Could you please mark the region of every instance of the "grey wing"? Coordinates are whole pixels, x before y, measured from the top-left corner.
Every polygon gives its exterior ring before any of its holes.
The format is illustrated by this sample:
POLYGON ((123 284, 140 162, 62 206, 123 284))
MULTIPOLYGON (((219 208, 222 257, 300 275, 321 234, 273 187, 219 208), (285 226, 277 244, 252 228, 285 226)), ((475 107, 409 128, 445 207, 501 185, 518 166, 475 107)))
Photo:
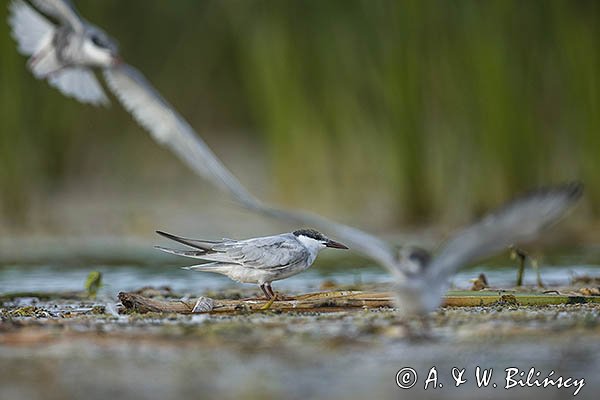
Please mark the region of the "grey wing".
POLYGON ((374 236, 355 228, 338 223, 311 213, 299 211, 280 210, 262 202, 252 195, 231 173, 221 162, 183 118, 173 109, 147 81, 139 71, 127 64, 103 71, 109 87, 125 107, 143 127, 151 133, 156 140, 169 148, 198 174, 230 194, 245 207, 268 216, 298 224, 315 227, 343 241, 355 250, 361 252, 381 263, 395 273, 395 255, 388 244, 374 236))
POLYGON ((495 212, 486 216, 479 222, 465 229, 446 244, 440 253, 427 268, 427 279, 444 281, 459 268, 466 264, 494 254, 513 244, 521 243, 534 239, 543 229, 556 222, 576 203, 583 193, 583 186, 578 183, 571 183, 539 190, 526 195, 509 203, 495 212))
POLYGON ((68 0, 32 0, 36 7, 40 10, 64 23, 69 25, 76 31, 82 31, 84 28, 84 23, 72 3, 68 0))
POLYGON ((226 242, 213 246, 214 254, 207 255, 204 259, 226 263, 234 263, 257 269, 276 269, 295 264, 307 259, 308 255, 308 251, 297 240, 283 236, 273 236, 233 242, 226 242))
POLYGON ((152 86, 138 70, 126 64, 117 67, 105 70, 104 74, 109 87, 123 105, 133 116, 139 124, 149 131, 156 141, 169 148, 195 172, 220 188, 230 193, 238 200, 246 205, 256 205, 260 202, 247 191, 232 173, 227 169, 187 122, 175 110, 152 86))
POLYGON ((101 85, 92 70, 88 68, 78 67, 66 68, 52 74, 48 78, 48 82, 63 93, 74 98, 83 103, 87 103, 95 105, 107 105, 110 103, 101 85))
POLYGON ((228 192, 245 207, 268 216, 298 224, 316 227, 347 243, 355 250, 361 252, 385 265, 392 271, 397 271, 393 266, 395 262, 393 251, 385 242, 358 229, 334 222, 315 214, 299 211, 280 210, 262 202, 255 197, 234 177, 183 118, 166 102, 146 80, 140 72, 127 64, 120 67, 105 70, 104 74, 109 87, 125 107, 143 127, 151 133, 157 141, 168 147, 194 171, 222 189, 228 192))
POLYGON ((8 21, 11 28, 12 36, 17 42, 18 46, 18 50, 21 54, 29 56, 34 54, 42 48, 44 44, 49 42, 52 38, 54 31, 54 25, 45 18, 25 2, 21 0, 13 0, 9 5, 9 16, 8 21))

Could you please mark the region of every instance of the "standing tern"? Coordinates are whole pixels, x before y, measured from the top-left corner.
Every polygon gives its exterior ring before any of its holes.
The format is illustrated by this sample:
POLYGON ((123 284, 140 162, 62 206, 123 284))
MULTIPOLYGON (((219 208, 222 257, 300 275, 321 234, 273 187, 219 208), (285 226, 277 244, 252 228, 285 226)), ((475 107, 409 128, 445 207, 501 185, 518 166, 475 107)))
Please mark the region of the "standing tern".
MULTIPOLYGON (((323 231, 330 232, 346 241, 356 251, 362 253, 388 268, 394 269, 396 262, 395 251, 383 240, 360 230, 305 211, 279 209, 263 202, 252 195, 224 165, 181 115, 168 103, 137 69, 125 63, 117 52, 117 48, 113 41, 104 33, 102 39, 113 50, 112 58, 121 62, 109 63, 102 68, 107 85, 126 109, 130 112, 137 122, 149 132, 157 142, 169 148, 194 172, 230 195, 244 207, 252 211, 274 218, 301 225, 314 226, 323 231)), ((86 32, 103 32, 81 18, 69 0, 34 0, 34 4, 43 12, 56 18, 60 23, 59 27, 55 26, 23 0, 12 0, 9 6, 9 22, 20 51, 29 56, 38 49, 48 44, 48 34, 56 30, 65 30, 80 35, 79 41, 83 41, 86 32), (76 28, 84 25, 87 29, 76 28)), ((87 79, 72 80, 67 87, 57 86, 62 92, 84 102, 87 97, 83 95, 93 82, 98 84, 91 68, 98 68, 97 63, 79 63, 77 71, 86 71, 87 79)), ((96 100, 93 104, 102 103, 96 100)))
POLYGON ((220 241, 214 241, 182 238, 162 231, 156 231, 160 235, 195 249, 196 250, 178 250, 155 246, 160 250, 177 255, 204 260, 210 262, 183 268, 194 271, 211 272, 225 275, 236 282, 258 284, 268 300, 273 299, 275 295, 271 286, 272 282, 290 277, 304 271, 312 265, 320 251, 325 248, 348 249, 345 245, 330 239, 313 229, 301 229, 293 232, 271 236, 240 240, 224 239, 220 241))
MULTIPOLYGON (((425 312, 441 302, 441 297, 451 274, 462 265, 503 249, 508 245, 534 238, 546 226, 560 218, 581 196, 582 186, 578 184, 568 184, 536 192, 507 206, 496 214, 491 215, 464 231, 449 242, 439 256, 429 263, 423 251, 408 253, 404 248, 399 256, 396 248, 380 238, 360 230, 305 211, 279 209, 261 201, 252 195, 222 163, 182 116, 161 96, 139 71, 121 61, 102 66, 107 85, 123 105, 144 128, 161 144, 169 148, 197 174, 228 193, 243 206, 252 211, 297 224, 312 226, 338 237, 355 250, 374 260, 389 270, 396 278, 401 292, 416 293, 415 298, 421 299, 416 306, 406 308, 425 312)), ((21 0, 13 0, 11 4, 9 22, 20 49, 24 54, 32 54, 45 44, 43 32, 47 32, 47 20, 21 0)), ((85 37, 85 30, 74 28, 80 25, 94 28, 79 16, 70 2, 63 0, 33 0, 40 10, 57 18, 61 23, 60 29, 67 29, 85 37)), ((65 93, 85 102, 74 84, 67 91, 65 87, 57 86, 65 93)), ((79 63, 79 69, 91 73, 91 69, 99 66, 97 62, 79 63)), ((86 87, 85 80, 75 80, 81 91, 86 87)), ((113 59, 118 60, 118 55, 112 54, 113 59)))

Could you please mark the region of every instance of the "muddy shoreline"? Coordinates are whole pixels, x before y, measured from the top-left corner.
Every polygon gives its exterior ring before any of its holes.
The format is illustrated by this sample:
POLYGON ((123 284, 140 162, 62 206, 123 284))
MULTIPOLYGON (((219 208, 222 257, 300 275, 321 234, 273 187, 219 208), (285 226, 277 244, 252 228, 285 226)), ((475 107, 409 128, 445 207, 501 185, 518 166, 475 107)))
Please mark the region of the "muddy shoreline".
MULTIPOLYGON (((327 313, 267 311, 229 314, 198 314, 117 312, 115 298, 101 298, 94 300, 37 300, 29 298, 5 302, 0 311, 0 398, 54 399, 149 398, 200 398, 338 398, 357 399, 372 396, 387 398, 409 395, 414 398, 437 398, 442 389, 445 397, 456 398, 502 397, 504 391, 475 387, 473 381, 454 389, 450 372, 454 365, 470 370, 478 366, 503 370, 510 367, 528 368, 534 366, 547 374, 551 368, 564 375, 584 376, 588 384, 576 398, 592 398, 597 391, 600 366, 600 304, 521 305, 508 303, 474 307, 443 307, 431 314, 428 335, 413 335, 416 323, 399 322, 393 308, 354 309, 327 313), (448 388, 424 391, 420 385, 408 391, 401 390, 394 382, 395 373, 406 365, 422 373, 435 365, 448 388)), ((509 393, 516 398, 542 395, 545 399, 572 396, 566 389, 516 388, 509 393)), ((163 299, 159 290, 153 294, 163 299)))

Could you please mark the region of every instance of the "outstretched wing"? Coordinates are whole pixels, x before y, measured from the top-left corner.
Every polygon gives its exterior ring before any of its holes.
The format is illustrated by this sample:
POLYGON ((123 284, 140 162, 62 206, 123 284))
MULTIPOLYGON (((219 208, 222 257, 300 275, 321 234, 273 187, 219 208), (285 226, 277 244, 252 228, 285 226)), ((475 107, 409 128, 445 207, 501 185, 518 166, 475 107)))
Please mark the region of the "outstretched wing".
MULTIPOLYGON (((152 86, 138 70, 123 63, 121 66, 105 70, 104 75, 110 89, 124 106, 145 129, 149 131, 158 142, 168 147, 195 172, 220 188, 228 192, 247 209, 304 226, 313 226, 345 242, 356 250, 394 270, 395 257, 390 247, 383 241, 365 232, 307 212, 277 209, 260 201, 252 195, 222 163, 191 127, 152 86)), ((58 88, 64 93, 85 102, 96 104, 104 104, 108 102, 101 87, 91 71, 85 69, 69 70, 64 71, 50 79, 51 84, 58 88)), ((80 19, 71 5, 60 0, 35 0, 36 5, 45 12, 63 21, 73 21, 80 19)), ((35 40, 29 38, 30 32, 26 27, 31 26, 34 22, 18 22, 15 17, 14 29, 16 37, 23 37, 19 46, 33 52, 35 40)), ((40 19, 53 28, 45 19, 20 0, 16 0, 15 10, 19 10, 19 21, 40 19)), ((37 33, 36 40, 43 36, 37 33)))
POLYGON ((75 31, 82 31, 84 28, 84 23, 72 3, 68 0, 32 0, 35 5, 38 9, 62 22, 62 23, 67 24, 75 31))
POLYGON ((576 203, 583 193, 583 185, 579 183, 570 183, 562 185, 538 190, 525 195, 507 204, 461 232, 447 243, 439 254, 427 268, 426 272, 426 279, 433 281, 444 281, 462 266, 469 263, 494 254, 513 244, 522 243, 534 239, 543 229, 556 222, 576 203))
POLYGON ((104 71, 105 78, 109 87, 127 110, 131 113, 138 123, 151 133, 155 140, 169 148, 195 172, 222 189, 230 192, 238 200, 244 204, 253 205, 258 204, 258 200, 251 195, 222 163, 191 127, 160 94, 156 91, 139 71, 125 63, 121 65, 104 71))
MULTIPOLYGON (((21 0, 13 0, 9 6, 9 23, 11 27, 13 36, 18 44, 18 51, 23 55, 33 56, 27 64, 36 78, 47 79, 50 84, 68 96, 73 97, 81 102, 96 105, 108 105, 109 101, 102 87, 91 69, 78 67, 74 68, 65 68, 56 55, 54 48, 48 45, 52 39, 56 27, 25 2, 21 0)), ((41 9, 49 8, 55 3, 67 7, 68 5, 60 2, 38 0, 37 3, 45 5, 41 9)))
POLYGON ((9 15, 8 22, 11 28, 12 35, 18 44, 18 50, 22 55, 30 56, 37 52, 46 43, 51 39, 55 26, 25 2, 21 0, 13 0, 9 5, 9 15))
POLYGON ((66 95, 74 98, 83 103, 89 103, 95 105, 102 105, 106 106, 110 103, 103 89, 92 70, 88 68, 77 67, 66 68, 52 74, 48 78, 48 82, 56 88, 66 95))
POLYGON ((305 226, 313 226, 345 242, 353 249, 374 259, 395 272, 395 259, 392 249, 383 241, 365 232, 307 212, 278 209, 264 203, 253 196, 221 162, 191 127, 147 81, 140 72, 127 64, 119 67, 105 70, 104 74, 109 87, 125 107, 144 128, 149 131, 158 142, 168 147, 194 171, 215 185, 228 192, 246 208, 265 215, 305 226))

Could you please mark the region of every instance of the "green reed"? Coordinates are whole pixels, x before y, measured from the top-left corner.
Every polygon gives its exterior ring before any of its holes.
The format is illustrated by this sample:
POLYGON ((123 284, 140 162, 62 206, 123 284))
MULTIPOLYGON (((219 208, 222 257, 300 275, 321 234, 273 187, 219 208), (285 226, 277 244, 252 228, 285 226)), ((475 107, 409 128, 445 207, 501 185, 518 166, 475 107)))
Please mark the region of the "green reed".
MULTIPOLYGON (((126 59, 139 66, 221 155, 228 151, 219 144, 235 142, 231 137, 223 139, 218 132, 252 135, 266 147, 274 200, 298 206, 359 213, 374 207, 386 207, 390 227, 400 222, 458 221, 529 187, 569 179, 586 181, 588 210, 596 216, 600 210, 599 164, 600 142, 599 99, 600 5, 592 1, 370 1, 366 0, 290 1, 136 1, 77 2, 83 14, 118 37, 126 59)), ((71 178, 88 153, 101 151, 104 157, 118 157, 120 168, 128 168, 127 154, 143 143, 144 152, 157 152, 118 106, 102 113, 65 99, 41 82, 35 82, 23 68, 24 58, 17 55, 4 25, 0 29, 1 81, 0 110, 0 201, 7 216, 26 212, 28 199, 71 178), (116 155, 107 149, 120 148, 116 155)))

